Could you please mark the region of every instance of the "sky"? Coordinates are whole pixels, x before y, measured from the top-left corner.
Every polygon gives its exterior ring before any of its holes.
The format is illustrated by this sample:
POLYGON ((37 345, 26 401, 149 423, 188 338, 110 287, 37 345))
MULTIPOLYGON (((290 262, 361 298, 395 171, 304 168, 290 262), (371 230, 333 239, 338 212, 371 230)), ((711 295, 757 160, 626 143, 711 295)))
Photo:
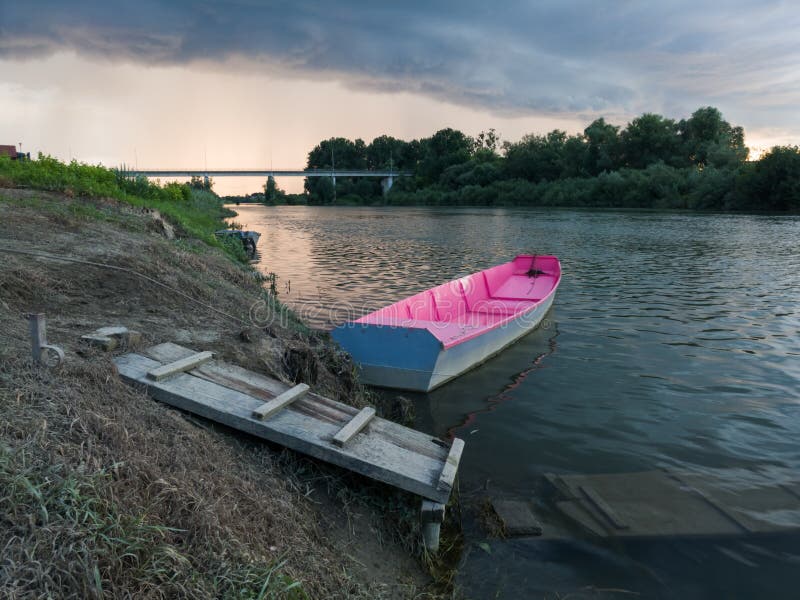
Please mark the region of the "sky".
MULTIPOLYGON (((371 140, 382 133, 405 139, 425 137, 446 126, 474 135, 494 127, 505 141, 558 128, 576 134, 598 116, 621 126, 646 111, 682 119, 701 106, 715 105, 731 123, 745 127, 746 141, 756 154, 775 144, 800 144, 800 4, 765 0, 646 2, 642 0, 458 1, 363 2, 354 0, 321 2, 198 1, 102 0, 81 2, 0 0, 0 144, 19 144, 27 151, 111 166, 126 164, 144 168, 303 168, 308 151, 321 140, 336 136, 371 140)), ((219 193, 241 193, 258 190, 261 180, 216 180, 219 193)), ((292 192, 303 185, 299 179, 278 182, 292 192)))

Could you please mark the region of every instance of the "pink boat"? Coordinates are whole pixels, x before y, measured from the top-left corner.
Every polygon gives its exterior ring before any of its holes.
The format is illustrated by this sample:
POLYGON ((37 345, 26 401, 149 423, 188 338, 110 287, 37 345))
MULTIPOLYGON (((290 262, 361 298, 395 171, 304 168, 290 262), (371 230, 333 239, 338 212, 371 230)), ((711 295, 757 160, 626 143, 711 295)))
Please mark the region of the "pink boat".
POLYGON ((332 336, 351 355, 359 367, 362 381, 375 386, 421 391, 429 391, 480 364, 535 328, 551 306, 561 277, 560 263, 555 256, 520 255, 511 261, 432 288, 344 324, 333 331, 332 336))

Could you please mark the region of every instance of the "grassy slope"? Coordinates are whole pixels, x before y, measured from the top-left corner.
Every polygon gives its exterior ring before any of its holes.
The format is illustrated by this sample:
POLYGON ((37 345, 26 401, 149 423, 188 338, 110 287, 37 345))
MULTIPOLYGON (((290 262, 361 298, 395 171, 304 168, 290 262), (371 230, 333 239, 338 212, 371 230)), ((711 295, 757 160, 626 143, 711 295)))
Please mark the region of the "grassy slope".
MULTIPOLYGON (((378 486, 366 495, 356 490, 369 484, 297 457, 187 417, 155 402, 119 381, 106 354, 88 352, 77 343, 79 336, 103 325, 122 324, 144 332, 144 345, 169 340, 217 352, 221 357, 286 381, 303 380, 330 396, 361 406, 366 400, 348 362, 321 338, 307 334, 284 308, 268 299, 252 271, 219 253, 210 232, 219 227, 220 217, 194 214, 208 210, 187 202, 175 209, 163 198, 152 201, 128 195, 121 202, 81 196, 62 179, 48 186, 67 194, 0 189, 0 219, 4 224, 2 246, 51 252, 132 268, 246 321, 251 303, 260 301, 272 318, 264 328, 249 327, 124 273, 3 253, 0 269, 0 411, 0 546, 5 547, 0 569, 0 595, 49 595, 67 597, 344 597, 412 594, 421 578, 413 574, 416 565, 388 542, 369 550, 376 567, 361 569, 367 558, 353 559, 362 540, 341 539, 359 518, 368 538, 381 527, 372 517, 383 511, 395 512, 397 522, 406 522, 415 504, 405 495, 378 486), (30 367, 24 311, 47 312, 49 338, 67 350, 67 365, 56 373, 30 367), (151 215, 136 208, 140 204, 157 205, 186 236, 171 242, 158 235, 151 215), (391 565, 395 571, 379 573, 380 586, 370 585, 379 563, 391 565), (314 508, 322 501, 327 518, 314 508)), ((0 165, 6 183, 22 183, 24 178, 5 169, 0 165)))
MULTIPOLYGON (((213 232, 226 226, 222 219, 233 214, 223 208, 221 200, 213 193, 191 189, 185 185, 172 183, 162 186, 150 183, 146 178, 132 179, 125 178, 106 168, 76 162, 64 163, 50 157, 40 155, 37 161, 13 161, 5 157, 0 157, 0 187, 21 187, 39 190, 63 192, 67 197, 104 198, 115 199, 131 206, 157 210, 179 226, 180 233, 202 241, 211 246, 220 247, 235 258, 243 258, 240 247, 234 244, 226 246, 214 237, 213 232)), ((73 210, 88 211, 92 209, 73 203, 73 210)), ((101 215, 88 213, 83 216, 96 217, 101 215)))

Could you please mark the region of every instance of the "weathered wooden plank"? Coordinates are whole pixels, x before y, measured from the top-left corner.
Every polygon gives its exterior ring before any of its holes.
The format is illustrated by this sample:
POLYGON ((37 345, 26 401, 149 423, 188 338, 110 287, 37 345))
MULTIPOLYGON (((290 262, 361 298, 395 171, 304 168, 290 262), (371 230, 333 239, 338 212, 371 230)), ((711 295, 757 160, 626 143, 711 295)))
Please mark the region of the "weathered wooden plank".
POLYGON ((306 384, 301 383, 286 391, 268 402, 264 403, 253 411, 253 417, 263 420, 268 418, 281 410, 296 400, 304 396, 309 391, 310 387, 306 384))
MULTIPOLYGON (((229 371, 226 364, 212 362, 192 371, 192 375, 208 380, 263 400, 267 401, 291 388, 274 380, 269 380, 271 385, 267 390, 257 381, 252 381, 253 378, 244 379, 237 374, 229 371)), ((310 392, 306 396, 297 400, 290 405, 292 409, 306 414, 315 418, 324 419, 336 424, 343 424, 352 418, 351 412, 343 410, 344 405, 333 407, 320 401, 321 396, 310 392)), ((353 413, 357 414, 357 410, 353 408, 353 413)))
POLYGON ((341 429, 336 434, 333 438, 333 443, 339 446, 344 446, 370 422, 375 417, 375 409, 371 407, 365 407, 351 420, 341 429))
POLYGON ((437 485, 448 450, 435 444, 429 436, 376 417, 373 421, 373 427, 393 425, 398 431, 406 430, 414 443, 428 442, 426 454, 417 453, 370 429, 370 435, 358 436, 342 448, 331 444, 332 437, 341 429, 341 425, 324 420, 311 418, 291 408, 279 412, 265 422, 252 418, 252 412, 261 405, 262 401, 249 395, 206 380, 196 376, 197 370, 157 382, 147 378, 145 373, 159 365, 155 360, 136 354, 129 354, 115 359, 120 375, 128 381, 145 384, 153 397, 165 403, 350 470, 438 502, 447 502, 451 490, 439 490, 437 485))
POLYGON ((159 381, 176 374, 190 370, 208 361, 213 357, 213 353, 208 351, 203 351, 167 364, 156 367, 149 371, 147 375, 151 380, 159 381))
POLYGON ((437 489, 441 491, 445 491, 449 494, 453 487, 464 446, 464 441, 459 438, 454 438, 438 481, 437 489))
POLYGON ((581 485, 579 488, 581 492, 591 503, 595 509, 617 529, 628 529, 629 525, 623 521, 596 491, 588 485, 581 485))
POLYGON ((146 356, 164 364, 172 362, 192 355, 197 353, 196 351, 170 342, 155 345, 147 348, 143 353, 146 356))
MULTIPOLYGON (((292 387, 268 377, 245 369, 237 365, 214 360, 192 370, 192 375, 212 381, 266 401, 292 387)), ((370 426, 371 432, 384 438, 401 447, 436 460, 442 455, 442 449, 446 447, 442 441, 424 433, 381 418, 375 418, 370 426)), ((305 397, 291 404, 288 410, 298 411, 317 418, 322 418, 342 426, 360 411, 356 408, 317 394, 309 392, 305 397)), ((143 354, 161 362, 171 362, 195 353, 194 350, 170 342, 166 342, 149 348, 143 354)))

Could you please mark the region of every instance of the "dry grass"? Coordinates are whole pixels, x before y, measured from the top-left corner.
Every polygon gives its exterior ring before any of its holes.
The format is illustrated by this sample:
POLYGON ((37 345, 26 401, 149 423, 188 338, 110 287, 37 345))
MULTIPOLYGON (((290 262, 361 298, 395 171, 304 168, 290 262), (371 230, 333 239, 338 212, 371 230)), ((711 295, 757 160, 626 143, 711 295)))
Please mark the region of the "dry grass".
POLYGON ((168 340, 216 352, 221 358, 287 381, 302 379, 329 396, 360 406, 370 400, 352 375, 352 366, 320 336, 306 330, 277 304, 267 304, 280 317, 265 327, 246 325, 250 300, 264 298, 264 291, 251 271, 190 240, 169 241, 147 231, 147 217, 105 201, 75 211, 60 204, 85 201, 17 192, 14 199, 0 189, 1 246, 43 250, 135 269, 239 318, 239 323, 147 282, 116 271, 0 253, 0 539, 0 597, 260 598, 413 597, 425 579, 407 551, 418 544, 414 498, 275 448, 160 405, 119 380, 108 356, 79 346, 79 336, 103 325, 121 324, 144 333, 143 346, 168 340), (46 312, 49 340, 65 348, 68 360, 62 370, 50 371, 30 367, 24 312, 46 312))
POLYGON ((0 368, 0 406, 5 418, 0 430, 4 446, 0 451, 0 512, 4 526, 0 530, 0 546, 4 547, 0 578, 4 597, 33 593, 47 596, 108 597, 257 597, 268 574, 285 561, 266 589, 273 596, 298 579, 313 597, 333 591, 324 574, 330 560, 316 538, 313 518, 287 489, 267 452, 254 452, 244 461, 237 445, 157 404, 120 382, 106 358, 82 364, 70 364, 55 374, 32 369, 25 360, 6 360, 0 368), (295 564, 299 556, 304 567, 311 561, 319 571, 308 575, 295 564))

